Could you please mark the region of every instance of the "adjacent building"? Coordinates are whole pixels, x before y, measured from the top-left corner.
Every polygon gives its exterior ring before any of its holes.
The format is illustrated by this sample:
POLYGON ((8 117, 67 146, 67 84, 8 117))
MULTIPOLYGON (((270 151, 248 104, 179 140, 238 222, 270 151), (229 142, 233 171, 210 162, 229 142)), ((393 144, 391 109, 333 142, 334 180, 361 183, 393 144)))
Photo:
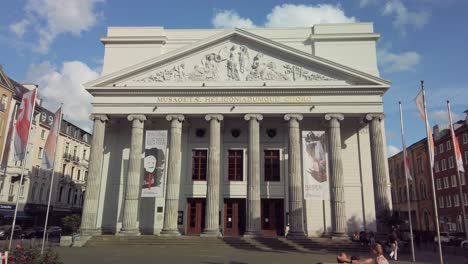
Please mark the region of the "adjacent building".
MULTIPOLYGON (((5 139, 4 146, 5 158, 3 164, 6 169, 2 169, 0 182, 0 224, 10 224, 16 207, 16 198, 19 194, 19 203, 17 219, 20 224, 24 226, 37 225, 42 226, 44 223, 51 183, 51 170, 47 171, 42 169, 44 147, 54 119, 54 113, 41 106, 41 100, 37 99, 28 148, 28 157, 25 161, 13 161, 13 134, 8 135, 13 122, 15 107, 21 102, 22 94, 38 87, 34 85, 22 85, 7 77, 0 71, 0 80, 7 80, 5 90, 11 92, 3 91, 5 95, 14 98, 6 102, 6 109, 10 108, 8 117, 4 121, 6 128, 2 135, 5 139), (24 184, 20 185, 20 176, 23 163, 24 162, 24 184)), ((54 172, 54 182, 52 187, 50 224, 60 224, 61 217, 74 213, 81 213, 87 175, 90 149, 91 134, 63 119, 58 141, 54 172)), ((0 118, 4 117, 0 110, 0 118)))
POLYGON ((452 140, 448 126, 439 125, 434 127, 435 153, 435 162, 434 175, 435 179, 440 226, 442 231, 464 231, 463 220, 462 206, 465 206, 466 213, 468 210, 468 187, 466 184, 468 168, 468 118, 454 124, 455 133, 458 139, 464 165, 465 173, 460 173, 460 182, 458 179, 457 168, 452 140), (459 187, 460 183, 462 187, 462 195, 459 194, 459 187))
POLYGON ((90 236, 105 233, 131 235, 145 234, 184 235, 282 236, 287 225, 291 236, 343 236, 359 230, 383 228, 376 218, 391 209, 390 185, 387 162, 383 110, 383 96, 391 83, 380 78, 377 66, 376 42, 380 35, 374 32, 372 23, 316 25, 312 28, 202 29, 166 29, 162 27, 110 27, 106 36, 101 39, 105 49, 102 77, 84 85, 93 98, 94 131, 81 229, 84 235, 90 236))

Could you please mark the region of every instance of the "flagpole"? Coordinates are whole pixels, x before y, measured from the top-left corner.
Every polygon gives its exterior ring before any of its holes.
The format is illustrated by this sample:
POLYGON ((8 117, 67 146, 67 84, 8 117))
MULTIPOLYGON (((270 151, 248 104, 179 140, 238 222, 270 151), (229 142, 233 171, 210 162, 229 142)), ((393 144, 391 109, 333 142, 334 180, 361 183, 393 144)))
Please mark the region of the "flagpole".
POLYGON ((37 88, 35 88, 33 104, 30 121, 28 135, 26 143, 26 147, 25 151, 26 151, 24 158, 22 161, 22 166, 20 179, 18 191, 16 199, 16 205, 14 213, 13 223, 12 224, 10 238, 8 250, 10 251, 14 235, 14 228, 15 228, 18 209, 20 192, 21 190, 21 186, 23 185, 24 171, 25 166, 27 162, 27 158, 29 153, 28 147, 29 149, 29 142, 31 133, 32 123, 34 119, 34 113, 36 104, 37 88))
POLYGON ((53 186, 54 179, 55 165, 56 153, 57 155, 58 140, 60 135, 60 131, 63 114, 62 105, 64 104, 61 104, 60 109, 60 116, 59 120, 58 127, 56 142, 54 153, 54 157, 52 165, 51 180, 49 191, 49 195, 48 199, 47 210, 45 221, 44 228, 42 243, 41 254, 43 254, 44 249, 45 245, 45 241, 47 232, 47 228, 49 215, 51 198, 53 186))
POLYGON ((19 105, 15 104, 12 116, 12 120, 11 120, 9 129, 7 135, 5 146, 2 158, 1 165, 2 166, 4 165, 3 177, 3 181, 5 181, 7 173, 8 164, 9 156, 11 150, 12 134, 13 133, 15 128, 16 114, 18 106, 19 105))
MULTIPOLYGON (((444 263, 443 259, 441 242, 440 235, 439 219, 438 212, 437 203, 434 179, 433 166, 434 165, 431 158, 429 156, 430 169, 431 183, 432 187, 433 201, 434 208, 435 222, 436 231, 437 235, 439 255, 440 263, 443 264, 444 263)), ((427 113, 425 95, 424 82, 422 79, 421 84, 421 88, 422 92, 424 113, 426 118, 425 122, 427 138, 428 149, 428 153, 429 155, 430 147, 430 137, 429 133, 433 133, 430 131, 432 131, 428 126, 427 117, 427 113)))
POLYGON ((452 118, 451 111, 450 103, 447 99, 447 105, 449 117, 449 123, 451 131, 452 132, 453 130, 453 135, 451 135, 452 139, 452 144, 455 156, 455 163, 457 166, 455 166, 457 173, 459 189, 459 193, 461 201, 462 214, 463 216, 462 218, 464 223, 465 237, 468 241, 468 225, 466 217, 465 206, 463 196, 463 192, 462 188, 460 170, 458 169, 458 161, 457 152, 455 146, 458 142, 455 142, 456 138, 455 137, 455 133, 454 131, 452 118))
POLYGON ((404 136, 403 118, 402 113, 402 106, 401 101, 399 102, 400 118, 401 138, 402 142, 403 152, 403 156, 405 167, 404 171, 406 183, 406 191, 408 199, 407 200, 408 213, 409 217, 410 233, 411 244, 412 256, 412 261, 415 262, 415 255, 414 244, 413 231, 412 220, 411 211, 410 200, 409 182, 408 177, 409 179, 407 163, 407 154, 404 136))

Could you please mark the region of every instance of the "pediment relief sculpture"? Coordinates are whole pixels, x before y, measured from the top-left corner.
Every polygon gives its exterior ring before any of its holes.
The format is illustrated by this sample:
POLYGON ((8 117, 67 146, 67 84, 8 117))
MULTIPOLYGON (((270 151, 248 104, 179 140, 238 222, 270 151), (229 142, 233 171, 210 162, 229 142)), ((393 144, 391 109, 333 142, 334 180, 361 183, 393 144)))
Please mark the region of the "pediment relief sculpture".
POLYGON ((139 83, 172 82, 197 81, 326 81, 337 80, 319 73, 314 72, 299 66, 282 61, 266 55, 260 52, 250 50, 247 46, 235 44, 230 44, 222 47, 215 51, 203 54, 199 62, 195 62, 189 61, 176 63, 163 69, 154 71, 141 77, 132 80, 132 82, 139 83))

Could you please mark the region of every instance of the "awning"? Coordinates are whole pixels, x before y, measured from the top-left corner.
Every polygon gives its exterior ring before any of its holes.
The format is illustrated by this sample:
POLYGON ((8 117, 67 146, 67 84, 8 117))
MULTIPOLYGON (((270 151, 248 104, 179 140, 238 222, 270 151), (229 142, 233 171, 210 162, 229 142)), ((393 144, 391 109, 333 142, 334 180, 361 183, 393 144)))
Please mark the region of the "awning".
MULTIPOLYGON (((7 210, 9 211, 4 210, 0 210, 0 215, 2 215, 4 219, 5 218, 14 218, 14 211, 7 210)), ((28 215, 23 211, 18 211, 17 214, 17 219, 29 219, 32 217, 28 215)))

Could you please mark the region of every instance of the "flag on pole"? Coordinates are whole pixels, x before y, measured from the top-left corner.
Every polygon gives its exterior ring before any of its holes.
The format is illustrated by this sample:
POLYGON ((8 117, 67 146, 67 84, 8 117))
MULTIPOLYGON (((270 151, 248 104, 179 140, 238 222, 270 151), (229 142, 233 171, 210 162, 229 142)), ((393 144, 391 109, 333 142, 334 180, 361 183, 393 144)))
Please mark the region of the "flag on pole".
POLYGON ((458 171, 463 172, 465 172, 463 165, 463 162, 461 153, 458 141, 458 139, 455 134, 453 127, 452 117, 451 114, 450 109, 448 113, 449 117, 449 124, 450 132, 452 139, 453 144, 454 146, 455 158, 457 165, 457 167, 458 171))
POLYGON ((53 169, 54 163, 55 154, 57 139, 58 138, 61 119, 62 113, 62 109, 61 107, 55 112, 53 123, 49 134, 48 135, 45 145, 44 150, 44 157, 42 165, 42 168, 46 170, 51 169, 53 169))
POLYGON ((413 180, 410 169, 410 161, 409 157, 407 153, 406 147, 404 147, 403 151, 405 163, 404 161, 406 173, 406 175, 408 179, 408 180, 412 181, 413 180))
POLYGON ((14 160, 16 161, 23 160, 27 151, 28 137, 30 131, 31 121, 33 117, 34 108, 36 96, 36 88, 32 91, 28 92, 23 95, 21 103, 19 109, 17 110, 15 131, 14 150, 14 160))
POLYGON ((421 91, 415 98, 415 102, 419 111, 421 117, 426 124, 426 131, 428 138, 428 145, 429 155, 430 159, 431 169, 433 169, 434 163, 434 142, 430 125, 427 117, 425 112, 425 108, 423 95, 423 91, 421 91))

